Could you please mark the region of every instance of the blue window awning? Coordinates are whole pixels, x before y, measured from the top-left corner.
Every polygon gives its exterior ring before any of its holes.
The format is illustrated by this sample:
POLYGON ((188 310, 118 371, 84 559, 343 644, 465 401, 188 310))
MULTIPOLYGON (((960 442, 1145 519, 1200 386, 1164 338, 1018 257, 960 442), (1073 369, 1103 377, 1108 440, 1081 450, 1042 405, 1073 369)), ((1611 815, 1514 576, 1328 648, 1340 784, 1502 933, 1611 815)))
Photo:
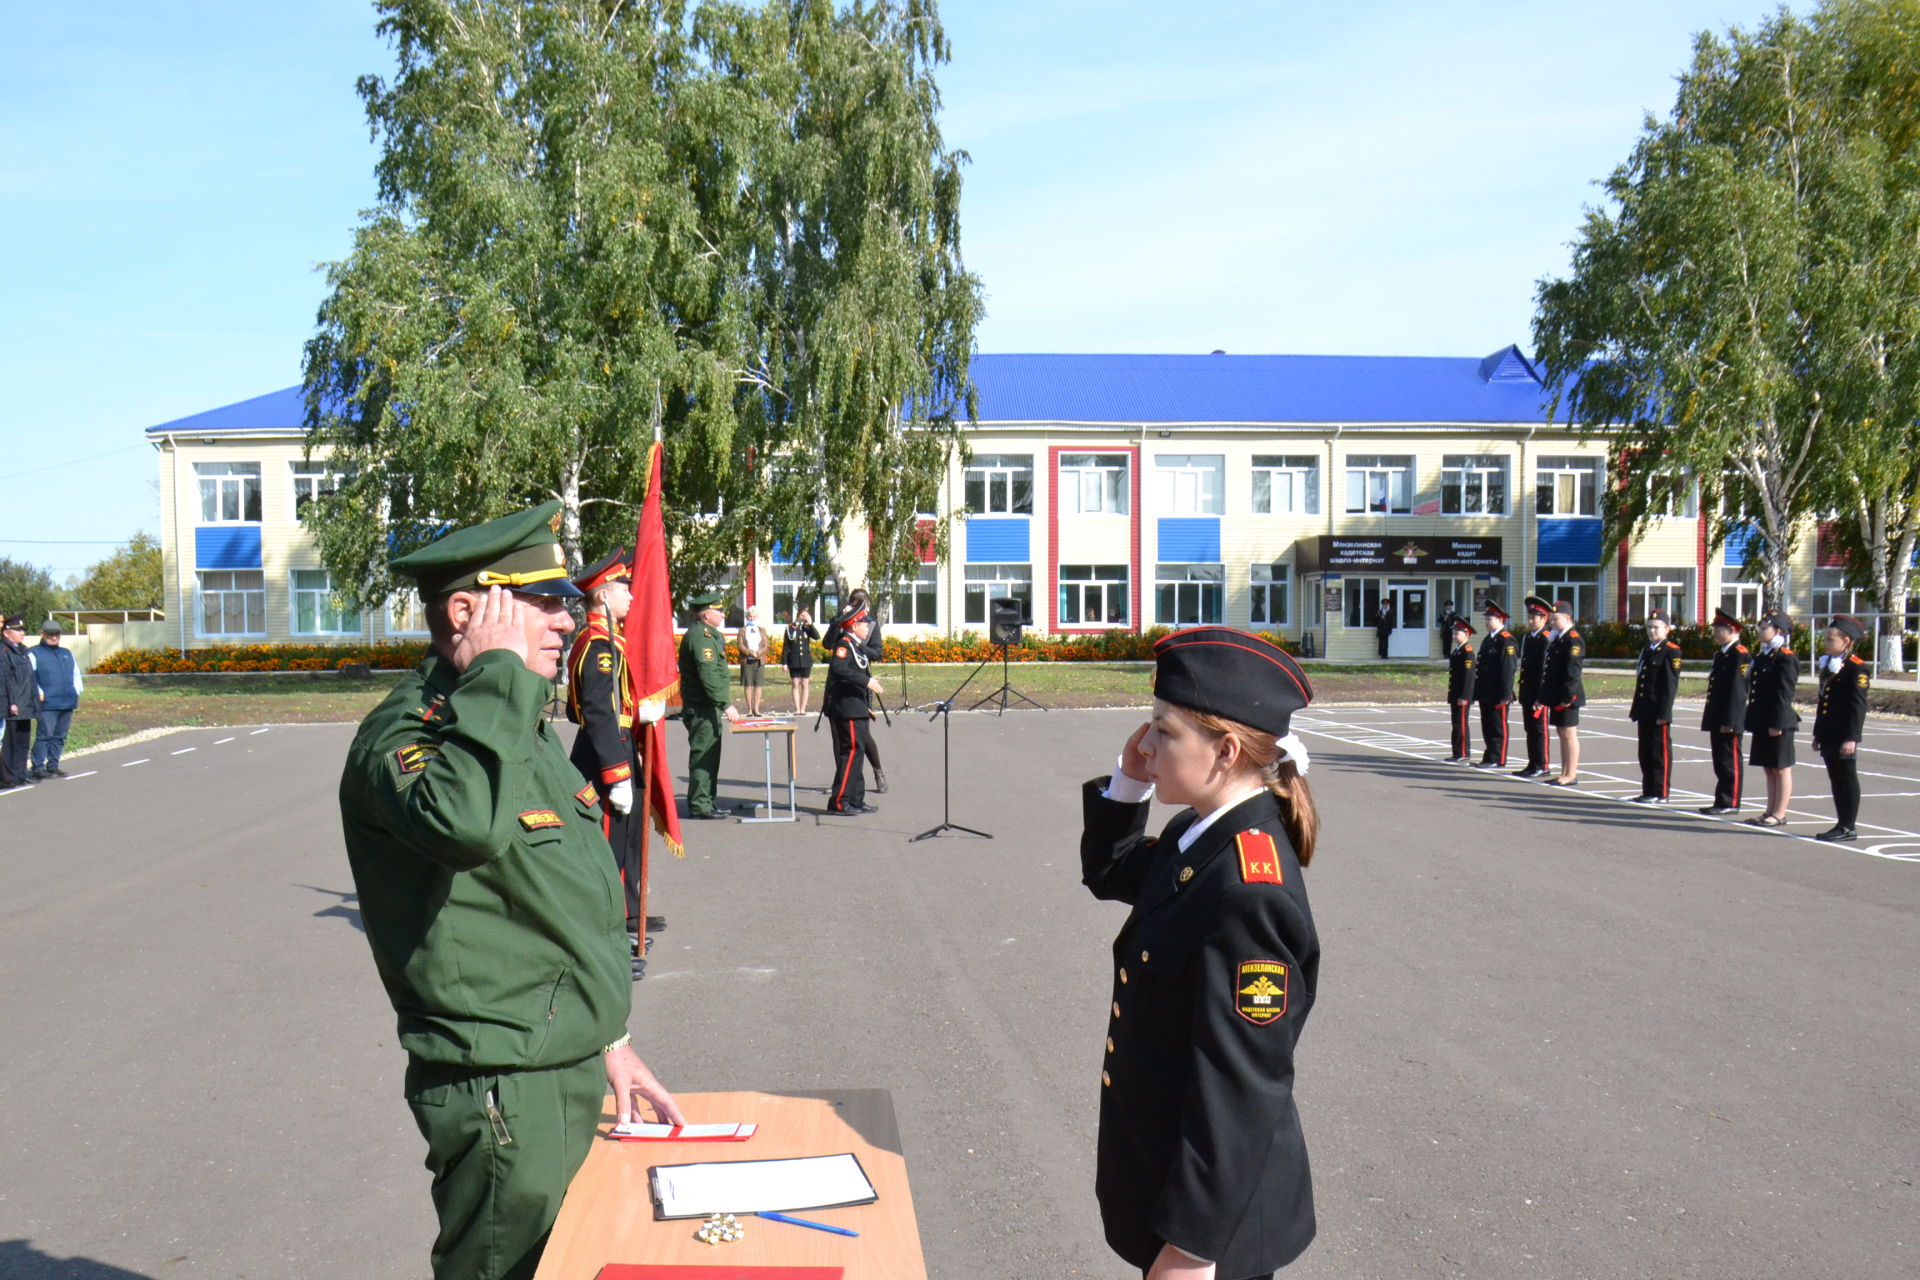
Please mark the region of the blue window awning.
POLYGON ((263 568, 261 526, 255 524, 202 526, 195 530, 195 568, 200 569, 223 570, 246 570, 263 568))

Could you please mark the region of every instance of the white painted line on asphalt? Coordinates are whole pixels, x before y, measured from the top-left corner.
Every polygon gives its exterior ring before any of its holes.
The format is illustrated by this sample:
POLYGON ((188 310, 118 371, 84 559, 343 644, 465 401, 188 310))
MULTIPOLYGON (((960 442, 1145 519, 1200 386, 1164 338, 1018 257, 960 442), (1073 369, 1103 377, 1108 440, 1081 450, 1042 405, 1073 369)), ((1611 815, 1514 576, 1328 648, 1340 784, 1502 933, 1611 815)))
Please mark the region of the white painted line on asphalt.
POLYGON ((141 759, 122 763, 120 767, 124 768, 128 767, 132 767, 150 762, 147 758, 141 759))
POLYGON ((91 770, 84 772, 71 775, 66 780, 71 781, 87 777, 94 776, 98 771, 91 770))
POLYGON ((221 745, 236 740, 232 737, 227 737, 216 741, 213 745, 221 745))
POLYGON ((171 752, 170 754, 175 756, 192 752, 198 748, 190 747, 171 752))
POLYGON ((255 736, 269 732, 269 728, 261 728, 250 732, 250 736, 255 736))

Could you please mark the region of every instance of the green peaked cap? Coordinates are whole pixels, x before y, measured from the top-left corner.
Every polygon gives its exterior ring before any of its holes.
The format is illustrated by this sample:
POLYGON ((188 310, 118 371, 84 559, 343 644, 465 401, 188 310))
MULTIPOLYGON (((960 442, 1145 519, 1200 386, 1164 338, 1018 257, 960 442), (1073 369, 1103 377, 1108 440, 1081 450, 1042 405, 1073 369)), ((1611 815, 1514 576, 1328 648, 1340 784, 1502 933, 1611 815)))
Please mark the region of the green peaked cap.
POLYGON ((569 579, 563 550, 557 537, 561 506, 557 498, 530 509, 450 532, 433 542, 390 562, 390 569, 417 581, 422 599, 429 599, 457 590, 503 586, 522 593, 571 597, 583 594, 569 579))

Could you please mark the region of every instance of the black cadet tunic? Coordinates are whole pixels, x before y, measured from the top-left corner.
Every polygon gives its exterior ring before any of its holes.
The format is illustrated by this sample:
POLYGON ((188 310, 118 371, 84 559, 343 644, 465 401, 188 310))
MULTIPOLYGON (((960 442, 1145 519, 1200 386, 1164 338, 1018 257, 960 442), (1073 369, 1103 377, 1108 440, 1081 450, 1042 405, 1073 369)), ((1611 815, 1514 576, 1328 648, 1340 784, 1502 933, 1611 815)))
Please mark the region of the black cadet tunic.
POLYGON ((1474 690, 1474 647, 1471 641, 1467 641, 1449 651, 1449 669, 1448 702, 1453 704, 1463 700, 1471 701, 1474 690))
POLYGON ((1630 719, 1641 724, 1663 724, 1671 721, 1683 662, 1682 651, 1677 643, 1669 640, 1649 645, 1640 653, 1634 691, 1630 706, 1630 719))
POLYGON ((1516 671, 1518 666, 1518 645, 1512 633, 1504 627, 1487 635, 1479 647, 1479 661, 1474 681, 1473 700, 1483 705, 1501 705, 1513 701, 1516 671))
POLYGON ((1753 656, 1746 726, 1753 735, 1749 764, 1765 768, 1791 768, 1795 762, 1794 737, 1801 718, 1794 704, 1794 694, 1800 675, 1800 659, 1789 647, 1762 649, 1753 656), (1775 737, 1770 731, 1776 729, 1782 731, 1775 737))
POLYGON ((1127 804, 1106 798, 1106 778, 1084 784, 1083 879, 1097 898, 1127 902, 1134 908, 1114 943, 1115 972, 1101 1103, 1096 1186, 1108 1243, 1127 1262, 1146 1269, 1165 1243, 1216 1263, 1218 1280, 1264 1275, 1302 1254, 1315 1234, 1308 1156, 1292 1092, 1294 1048, 1314 999, 1320 951, 1299 866, 1272 793, 1263 791, 1226 811, 1183 853, 1178 838, 1197 818, 1191 809, 1174 818, 1157 840, 1144 835, 1150 803, 1127 804))
POLYGON ((1751 659, 1747 646, 1737 641, 1716 651, 1709 674, 1701 727, 1704 732, 1718 733, 1724 730, 1737 737, 1745 732, 1749 693, 1751 659))
POLYGON ((1540 690, 1540 701, 1552 708, 1552 723, 1557 727, 1577 726, 1579 709, 1584 705, 1585 697, 1582 675, 1583 669, 1584 641, 1577 631, 1570 629, 1550 642, 1546 652, 1540 690))

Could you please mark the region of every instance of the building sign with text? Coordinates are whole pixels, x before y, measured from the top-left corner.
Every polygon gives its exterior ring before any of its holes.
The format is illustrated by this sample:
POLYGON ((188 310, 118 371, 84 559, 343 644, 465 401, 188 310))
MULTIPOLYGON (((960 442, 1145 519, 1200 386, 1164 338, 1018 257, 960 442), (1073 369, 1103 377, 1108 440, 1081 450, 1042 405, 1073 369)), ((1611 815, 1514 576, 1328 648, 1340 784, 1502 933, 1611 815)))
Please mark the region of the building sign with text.
POLYGON ((1407 574, 1452 574, 1498 570, 1503 563, 1502 538, 1324 535, 1295 542, 1295 571, 1301 574, 1332 572, 1380 571, 1407 574))

